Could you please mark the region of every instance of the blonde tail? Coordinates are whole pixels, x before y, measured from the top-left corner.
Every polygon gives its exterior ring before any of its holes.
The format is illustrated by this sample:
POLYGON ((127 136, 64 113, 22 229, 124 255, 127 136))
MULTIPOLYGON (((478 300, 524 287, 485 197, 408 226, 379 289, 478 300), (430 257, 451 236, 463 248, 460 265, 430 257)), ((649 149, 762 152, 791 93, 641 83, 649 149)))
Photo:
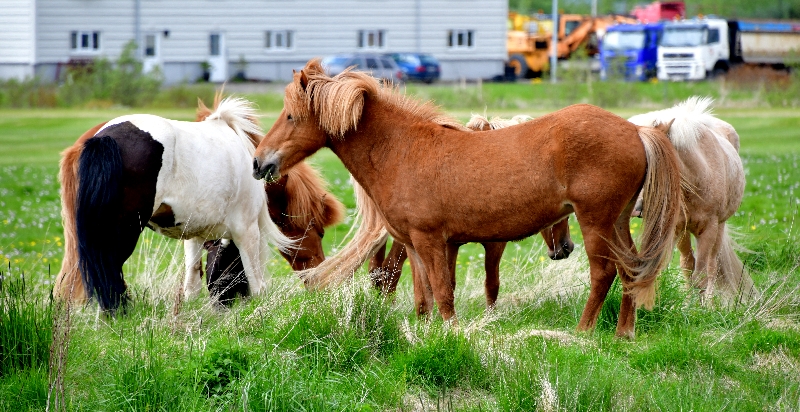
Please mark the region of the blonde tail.
POLYGON ((647 162, 647 170, 642 190, 643 198, 643 227, 640 250, 634 255, 631 251, 615 249, 619 263, 626 274, 622 277, 637 307, 641 306, 652 310, 655 298, 655 281, 661 270, 668 264, 673 250, 676 224, 682 201, 680 166, 676 151, 667 137, 670 124, 654 128, 646 127, 639 127, 639 135, 644 145, 647 162))
POLYGON ((385 225, 385 221, 374 202, 357 182, 351 178, 357 203, 356 220, 348 233, 346 237, 353 236, 350 242, 344 246, 342 250, 324 260, 318 267, 297 272, 310 289, 317 289, 340 284, 353 276, 356 270, 374 254, 380 246, 386 242, 388 235, 385 225))

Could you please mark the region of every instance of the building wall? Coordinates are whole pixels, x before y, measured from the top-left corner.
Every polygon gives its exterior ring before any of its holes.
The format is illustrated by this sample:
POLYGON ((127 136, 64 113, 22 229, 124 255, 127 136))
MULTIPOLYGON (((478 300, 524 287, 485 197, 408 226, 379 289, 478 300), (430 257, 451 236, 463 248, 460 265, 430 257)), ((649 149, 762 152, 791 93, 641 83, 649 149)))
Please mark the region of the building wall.
POLYGON ((0 78, 13 78, 22 79, 33 75, 33 64, 35 60, 35 0, 1 0, 0 5, 0 78))
MULTIPOLYGON (((505 38, 507 2, 502 0, 307 0, 140 0, 141 34, 156 34, 160 48, 159 63, 168 83, 195 80, 203 74, 199 64, 209 59, 209 35, 213 32, 224 34, 230 77, 236 73, 240 57, 247 62, 246 76, 256 79, 284 81, 290 79, 293 68, 301 67, 308 59, 338 53, 363 51, 358 48, 357 37, 358 30, 385 30, 385 52, 419 51, 432 54, 441 61, 443 79, 487 77, 502 73, 502 62, 506 59, 505 38), (269 50, 264 47, 264 35, 267 30, 292 30, 294 46, 289 50, 269 50), (468 50, 448 49, 447 30, 474 30, 474 46, 468 50)), ((124 44, 135 37, 135 0, 35 0, 37 33, 35 62, 39 73, 58 73, 58 68, 73 59, 83 59, 87 54, 70 51, 70 31, 101 32, 101 47, 96 53, 113 59, 119 56, 124 44)), ((8 1, 27 3, 23 0, 2 0, 3 5, 8 1)))

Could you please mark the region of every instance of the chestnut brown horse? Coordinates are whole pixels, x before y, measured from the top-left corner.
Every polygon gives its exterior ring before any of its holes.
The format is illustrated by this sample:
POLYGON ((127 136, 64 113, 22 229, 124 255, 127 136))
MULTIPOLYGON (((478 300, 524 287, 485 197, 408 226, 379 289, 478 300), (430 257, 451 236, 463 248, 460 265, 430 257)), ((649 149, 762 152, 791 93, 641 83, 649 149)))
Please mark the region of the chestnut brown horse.
MULTIPOLYGON (((285 236, 297 241, 297 247, 280 252, 296 271, 316 266, 325 258, 322 243, 324 228, 342 222, 344 214, 344 205, 331 193, 326 190, 326 185, 317 171, 305 162, 301 162, 275 183, 265 185, 268 202, 269 216, 285 236)), ((241 262, 238 248, 230 242, 224 242, 225 248, 220 241, 208 241, 202 246, 209 251, 206 277, 211 297, 224 303, 238 295, 249 295, 249 288, 241 262)), ((75 185, 78 163, 84 142, 95 135, 107 122, 103 122, 86 131, 73 145, 62 153, 59 178, 62 186, 62 215, 64 227, 75 227, 73 212, 77 194, 75 185)), ((54 296, 81 304, 89 300, 77 264, 77 241, 74 230, 65 230, 65 255, 61 270, 55 279, 54 296)), ((199 101, 196 122, 204 120, 214 112, 199 101)), ((221 94, 216 95, 214 105, 215 110, 221 101, 221 94)))
MULTIPOLYGON (((636 306, 653 307, 656 277, 669 260, 679 206, 669 200, 681 197, 678 158, 665 133, 670 126, 639 127, 609 112, 590 105, 575 105, 519 125, 485 132, 471 132, 430 105, 411 100, 392 88, 383 88, 369 74, 347 71, 332 78, 325 73, 318 60, 311 60, 286 88, 283 112, 256 149, 253 176, 271 180, 323 147, 331 148, 359 184, 354 187, 366 228, 347 245, 362 252, 356 261, 363 262, 388 233, 405 245, 418 270, 419 283, 415 281, 415 302, 418 314, 428 314, 435 299, 443 319, 454 322, 455 257, 459 245, 466 242, 506 242, 528 237, 574 213, 581 228, 590 265, 591 290, 578 326, 582 330, 593 329, 606 295, 619 270, 624 290, 616 334, 633 337, 636 306), (640 251, 634 246, 629 227, 630 215, 639 191, 644 190, 645 212, 640 251)), ((311 288, 340 283, 351 277, 356 267, 348 266, 341 251, 302 275, 311 288)))
MULTIPOLYGON (((407 258, 405 247, 402 243, 395 241, 386 256, 386 243, 384 243, 370 260, 369 267, 370 278, 376 288, 386 295, 394 294, 402 272, 402 267, 407 258)), ((485 290, 487 307, 494 307, 499 291, 499 269, 502 256, 507 242, 482 242, 485 252, 485 290)), ((575 247, 569 235, 568 219, 566 218, 550 227, 539 232, 548 247, 548 255, 552 260, 566 259, 575 247)), ((522 115, 515 116, 510 119, 494 117, 490 120, 480 115, 473 115, 465 126, 470 129, 477 131, 485 131, 498 129, 522 123, 532 118, 522 115)))
POLYGON ((757 294, 752 281, 743 264, 735 252, 736 245, 729 233, 726 222, 737 210, 742 200, 745 184, 744 167, 738 154, 739 136, 731 125, 711 115, 710 109, 713 99, 693 97, 671 108, 634 116, 628 120, 635 124, 652 126, 674 119, 669 136, 679 155, 682 176, 686 182, 683 188, 683 210, 675 228, 678 249, 681 255, 680 264, 688 285, 699 289, 704 302, 710 303, 717 287, 724 300, 733 301, 749 298, 757 294), (691 235, 695 237, 697 244, 697 258, 692 249, 691 235))

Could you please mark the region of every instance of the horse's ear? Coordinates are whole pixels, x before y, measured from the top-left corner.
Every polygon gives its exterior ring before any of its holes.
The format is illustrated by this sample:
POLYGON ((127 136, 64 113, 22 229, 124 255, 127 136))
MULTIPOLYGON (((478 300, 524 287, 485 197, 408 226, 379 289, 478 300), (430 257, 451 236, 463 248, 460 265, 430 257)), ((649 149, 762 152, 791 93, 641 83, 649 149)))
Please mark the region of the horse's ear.
POLYGON ((300 73, 299 79, 299 83, 302 89, 305 91, 308 84, 308 78, 306 74, 305 70, 301 70, 300 73))
POLYGON ((656 126, 654 127, 657 129, 668 135, 670 129, 675 120, 674 118, 667 122, 663 122, 656 126))

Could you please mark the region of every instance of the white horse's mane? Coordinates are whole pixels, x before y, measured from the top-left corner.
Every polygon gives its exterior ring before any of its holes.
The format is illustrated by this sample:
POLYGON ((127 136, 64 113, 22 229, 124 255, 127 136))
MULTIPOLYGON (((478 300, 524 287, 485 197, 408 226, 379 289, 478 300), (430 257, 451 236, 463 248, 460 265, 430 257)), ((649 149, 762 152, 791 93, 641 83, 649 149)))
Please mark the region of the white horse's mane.
POLYGON ((694 96, 670 108, 633 116, 627 120, 639 126, 654 126, 674 120, 669 132, 669 137, 676 149, 689 149, 694 148, 701 137, 705 128, 715 131, 716 119, 712 114, 711 106, 714 98, 694 96))
POLYGON ((489 120, 485 115, 473 114, 465 126, 470 129, 477 130, 483 129, 484 126, 488 125, 490 130, 494 130, 503 128, 523 123, 532 119, 532 117, 525 115, 517 115, 509 119, 502 118, 497 116, 493 117, 489 120))
POLYGON ((216 109, 203 121, 218 120, 224 121, 242 140, 242 142, 251 154, 253 155, 258 144, 263 137, 264 133, 257 120, 259 117, 252 102, 241 98, 233 97, 227 97, 219 103, 216 109))

